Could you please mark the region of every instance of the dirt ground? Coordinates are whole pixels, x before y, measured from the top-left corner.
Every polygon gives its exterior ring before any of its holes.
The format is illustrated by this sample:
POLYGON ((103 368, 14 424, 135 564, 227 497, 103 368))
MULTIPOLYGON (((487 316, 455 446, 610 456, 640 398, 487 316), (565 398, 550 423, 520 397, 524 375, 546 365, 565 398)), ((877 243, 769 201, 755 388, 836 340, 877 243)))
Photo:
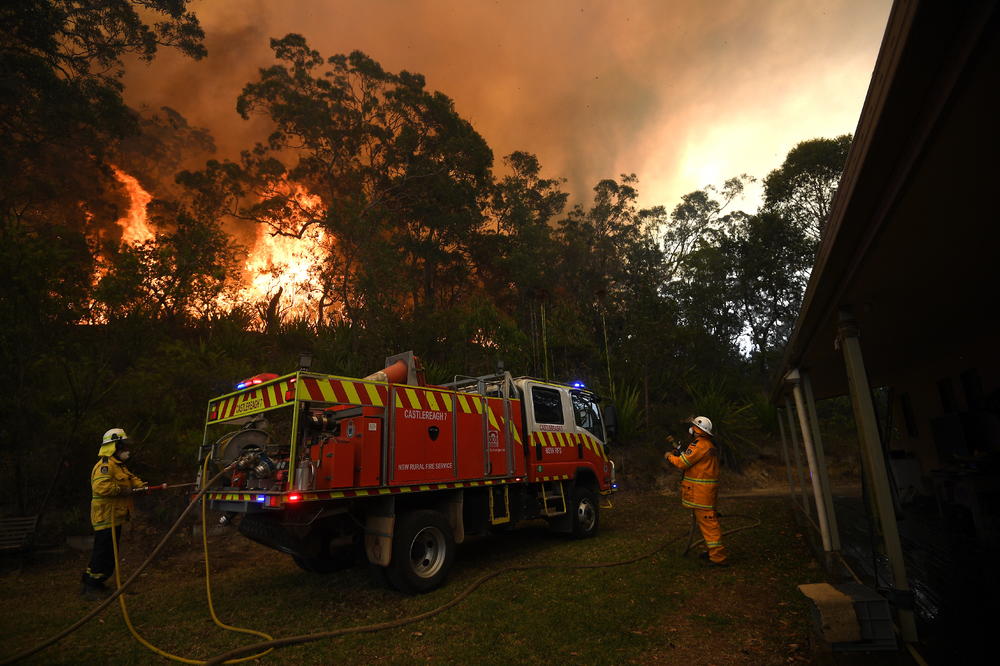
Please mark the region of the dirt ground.
MULTIPOLYGON (((227 611, 250 626, 266 626, 277 636, 408 616, 449 601, 480 575, 502 567, 567 561, 611 562, 649 552, 668 535, 668 545, 635 564, 607 569, 510 574, 485 584, 458 606, 410 627, 294 647, 261 659, 261 663, 410 663, 432 661, 451 663, 530 663, 557 658, 579 663, 820 664, 910 664, 905 654, 835 655, 815 635, 808 601, 795 589, 800 583, 822 582, 826 577, 808 550, 779 484, 751 483, 730 486, 733 496, 721 500, 723 529, 760 524, 725 537, 733 565, 726 569, 708 569, 695 557, 681 557, 690 519, 668 487, 618 493, 613 510, 603 510, 601 534, 592 540, 568 541, 547 535, 542 524, 528 524, 505 536, 472 539, 460 547, 456 564, 446 586, 427 595, 407 597, 371 585, 362 567, 321 577, 300 572, 287 556, 251 543, 232 529, 214 530, 209 542, 213 584, 227 611), (508 613, 524 605, 527 613, 508 613)), ((56 632, 93 607, 78 599, 78 578, 88 553, 67 550, 40 554, 20 564, 8 559, 0 576, 0 604, 20 611, 0 616, 0 661, 56 632)), ((234 646, 213 642, 219 631, 204 619, 201 542, 188 529, 137 582, 138 595, 128 598, 145 625, 162 643, 189 646, 194 636, 202 659, 234 646)), ((137 646, 123 626, 118 609, 111 607, 84 629, 27 663, 153 663, 164 660, 137 646)), ((131 571, 145 558, 157 536, 139 522, 124 536, 122 570, 131 571)))

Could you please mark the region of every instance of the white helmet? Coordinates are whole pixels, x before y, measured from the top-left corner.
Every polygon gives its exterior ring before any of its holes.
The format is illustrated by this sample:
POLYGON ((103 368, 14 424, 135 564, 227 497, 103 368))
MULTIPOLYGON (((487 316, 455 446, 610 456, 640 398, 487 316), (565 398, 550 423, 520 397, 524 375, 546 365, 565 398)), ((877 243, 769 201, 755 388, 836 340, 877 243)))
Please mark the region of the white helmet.
POLYGON ((704 432, 708 435, 712 435, 713 424, 712 424, 711 420, 703 416, 699 416, 692 419, 691 423, 698 428, 704 432))
POLYGON ((128 438, 124 430, 120 428, 113 428, 104 433, 102 444, 114 443, 120 440, 127 440, 128 438))
POLYGON ((128 442, 128 437, 124 430, 120 428, 112 428, 104 434, 101 447, 99 450, 99 456, 108 457, 115 454, 116 447, 119 443, 128 442))

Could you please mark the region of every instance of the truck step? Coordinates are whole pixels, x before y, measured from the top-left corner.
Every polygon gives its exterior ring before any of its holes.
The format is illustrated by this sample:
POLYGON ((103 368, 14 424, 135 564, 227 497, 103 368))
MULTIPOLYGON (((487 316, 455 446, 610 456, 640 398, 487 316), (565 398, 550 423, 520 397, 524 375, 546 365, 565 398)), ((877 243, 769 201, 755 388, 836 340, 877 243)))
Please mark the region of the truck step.
POLYGON ((549 508, 543 509, 540 513, 540 515, 548 517, 563 515, 567 512, 563 509, 555 508, 554 506, 549 508))

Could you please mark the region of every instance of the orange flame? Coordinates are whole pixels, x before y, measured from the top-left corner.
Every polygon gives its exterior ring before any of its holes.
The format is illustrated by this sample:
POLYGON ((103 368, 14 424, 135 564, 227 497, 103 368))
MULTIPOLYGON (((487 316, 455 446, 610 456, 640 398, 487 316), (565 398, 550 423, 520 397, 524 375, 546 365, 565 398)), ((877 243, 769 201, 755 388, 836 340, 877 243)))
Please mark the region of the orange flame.
MULTIPOLYGON (((269 300, 281 289, 279 309, 282 314, 307 315, 313 311, 315 303, 321 293, 317 272, 326 255, 327 234, 318 226, 310 226, 298 237, 275 235, 264 225, 257 225, 255 244, 244 265, 245 283, 240 292, 240 300, 253 301, 269 300)), ((307 192, 300 185, 281 183, 277 189, 287 190, 295 204, 294 211, 287 218, 280 221, 283 228, 299 229, 308 219, 322 215, 323 207, 321 198, 307 192)))
POLYGON ((118 219, 117 224, 122 228, 122 243, 139 243, 155 239, 155 234, 148 221, 147 214, 147 207, 153 197, 142 186, 136 178, 113 165, 111 167, 114 177, 125 187, 129 200, 129 206, 125 216, 118 219))
MULTIPOLYGON (((278 314, 306 316, 315 311, 321 291, 317 273, 325 258, 329 240, 326 233, 317 226, 311 226, 299 237, 276 235, 264 224, 257 224, 255 242, 244 263, 241 283, 235 296, 220 297, 219 306, 226 307, 238 302, 257 303, 269 301, 281 290, 278 306, 278 314)), ((129 206, 126 214, 116 221, 122 232, 122 243, 137 243, 154 240, 155 233, 147 218, 147 207, 153 197, 144 189, 136 178, 112 165, 113 176, 125 187, 129 200, 129 206)), ((283 229, 300 229, 307 220, 323 215, 322 200, 295 183, 280 182, 273 185, 272 191, 291 197, 291 212, 283 219, 274 221, 283 229)))

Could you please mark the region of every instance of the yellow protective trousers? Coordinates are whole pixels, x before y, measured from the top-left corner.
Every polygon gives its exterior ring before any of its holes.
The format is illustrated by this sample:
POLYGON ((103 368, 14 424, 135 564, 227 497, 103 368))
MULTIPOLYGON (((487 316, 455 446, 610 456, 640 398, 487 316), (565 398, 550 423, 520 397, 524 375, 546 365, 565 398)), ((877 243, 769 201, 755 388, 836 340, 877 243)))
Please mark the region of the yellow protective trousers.
POLYGON ((715 510, 693 509, 694 515, 700 531, 707 547, 709 558, 712 562, 720 563, 725 561, 727 557, 721 538, 721 527, 715 510))

